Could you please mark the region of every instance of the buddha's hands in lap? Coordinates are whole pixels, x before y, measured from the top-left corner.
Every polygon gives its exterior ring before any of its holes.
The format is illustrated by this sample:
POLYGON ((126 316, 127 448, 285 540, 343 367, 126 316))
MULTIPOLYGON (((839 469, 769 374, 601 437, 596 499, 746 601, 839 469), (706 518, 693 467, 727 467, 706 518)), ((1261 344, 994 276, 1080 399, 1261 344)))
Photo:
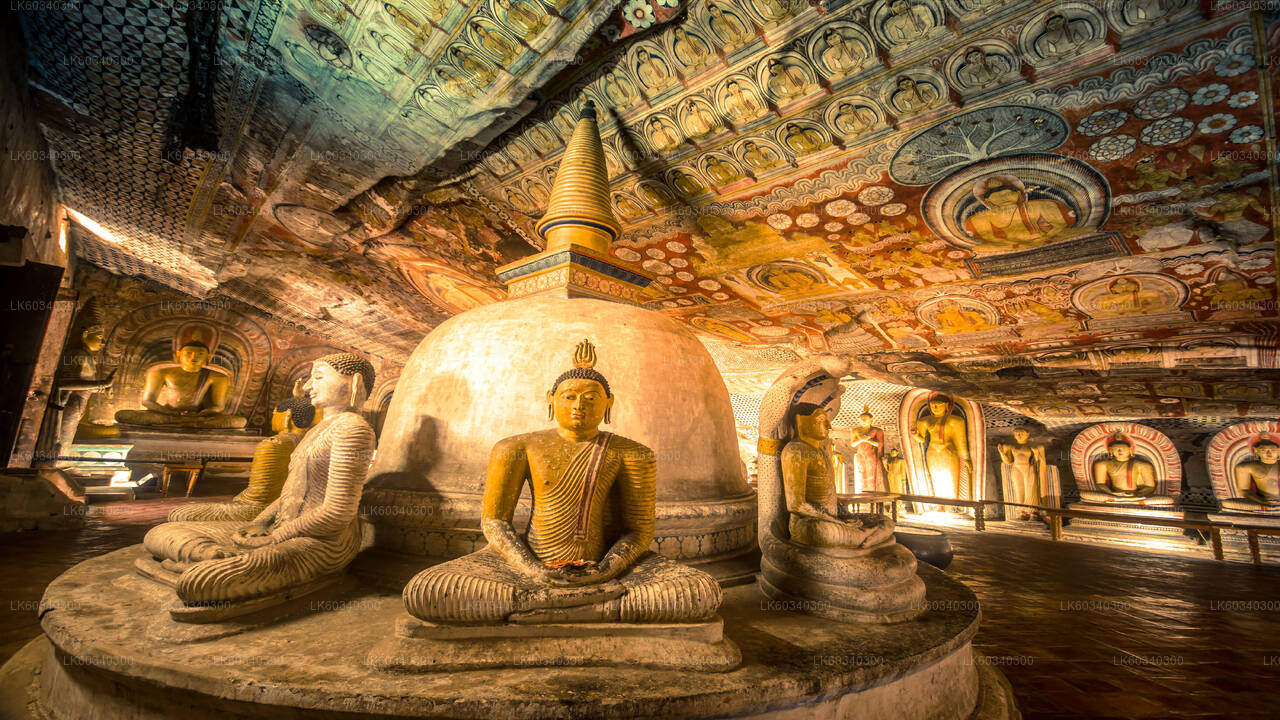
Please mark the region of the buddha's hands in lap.
POLYGON ((273 542, 269 526, 261 524, 249 524, 238 529, 233 536, 233 542, 238 546, 246 548, 255 548, 264 546, 273 542))

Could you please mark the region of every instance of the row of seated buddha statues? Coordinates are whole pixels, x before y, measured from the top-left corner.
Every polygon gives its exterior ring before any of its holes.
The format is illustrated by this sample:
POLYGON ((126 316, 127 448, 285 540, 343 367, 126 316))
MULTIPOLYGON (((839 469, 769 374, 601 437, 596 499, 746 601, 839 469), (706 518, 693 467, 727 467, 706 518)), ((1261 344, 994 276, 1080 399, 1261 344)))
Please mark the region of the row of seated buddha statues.
POLYGON ((310 424, 305 409, 287 402, 277 426, 285 432, 259 446, 257 482, 228 507, 201 507, 178 511, 176 520, 151 528, 142 541, 149 556, 138 561, 139 572, 174 588, 180 603, 170 609, 175 620, 209 623, 277 604, 309 589, 333 582, 360 550, 362 535, 358 517, 359 502, 374 447, 373 430, 358 411, 374 381, 374 369, 367 360, 351 353, 336 353, 317 359, 303 388, 321 419, 298 442, 295 437, 300 424, 310 424), (279 478, 282 455, 288 453, 287 472, 276 498, 247 519, 249 509, 263 501, 279 478))

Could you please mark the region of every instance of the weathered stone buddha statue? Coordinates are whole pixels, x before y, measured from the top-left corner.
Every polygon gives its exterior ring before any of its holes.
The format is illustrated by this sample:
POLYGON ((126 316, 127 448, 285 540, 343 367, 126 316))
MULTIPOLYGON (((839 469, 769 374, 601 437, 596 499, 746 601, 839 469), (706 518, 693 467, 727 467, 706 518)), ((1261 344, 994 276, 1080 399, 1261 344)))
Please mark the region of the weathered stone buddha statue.
POLYGON ((1241 461, 1232 469, 1232 478, 1236 488, 1241 493, 1242 498, 1224 498, 1221 502, 1224 509, 1234 509, 1257 510, 1259 505, 1280 510, 1280 445, 1264 434, 1253 445, 1253 453, 1257 459, 1241 461))
POLYGON ((209 365, 211 350, 210 345, 196 336, 183 341, 175 353, 175 364, 161 363, 148 369, 140 402, 144 410, 127 409, 116 411, 115 419, 120 423, 171 428, 236 429, 245 427, 247 419, 226 412, 231 378, 226 371, 209 365))
POLYGON ((189 613, 180 608, 171 611, 175 618, 197 622, 231 617, 301 594, 328 582, 348 565, 362 547, 358 511, 363 485, 374 448, 373 430, 356 409, 364 400, 374 380, 374 369, 366 359, 349 353, 334 353, 315 361, 304 389, 325 418, 308 432, 290 456, 288 476, 278 498, 247 524, 238 520, 171 522, 152 528, 142 542, 154 560, 138 560, 141 573, 173 586, 189 613))
POLYGON ((652 451, 637 442, 598 429, 608 419, 614 400, 605 377, 594 369, 595 351, 589 340, 580 343, 575 354, 574 368, 558 377, 547 396, 549 414, 558 427, 499 440, 491 453, 484 491, 481 526, 489 545, 481 551, 423 570, 404 587, 405 608, 413 616, 434 623, 580 623, 587 622, 682 623, 712 619, 721 603, 720 587, 709 574, 675 563, 649 550, 654 532, 656 462, 652 451), (512 523, 518 498, 527 483, 534 507, 526 536, 517 532, 512 523))
POLYGON ((848 373, 848 362, 831 356, 819 356, 796 365, 773 384, 761 404, 758 467, 759 514, 758 537, 762 555, 759 585, 768 597, 795 604, 797 610, 842 621, 857 622, 894 622, 914 618, 923 611, 924 583, 916 574, 916 558, 894 539, 894 522, 882 514, 840 515, 831 469, 828 414, 839 413, 840 377, 848 373))
POLYGON ((1081 490, 1080 495, 1083 501, 1099 503, 1111 503, 1174 504, 1174 498, 1157 495, 1158 483, 1155 466, 1150 462, 1134 455, 1132 443, 1118 432, 1107 445, 1108 455, 1093 462, 1092 467, 1093 490, 1081 490))
POLYGON ((195 521, 251 521, 279 497, 287 477, 292 453, 308 428, 312 427, 320 413, 302 393, 300 380, 293 396, 283 400, 275 406, 271 421, 271 428, 276 434, 261 441, 255 450, 250 469, 247 488, 227 503, 199 503, 179 506, 168 514, 168 522, 195 521))
POLYGON ((836 492, 830 461, 830 422, 824 408, 804 402, 791 409, 795 438, 785 445, 781 454, 783 482, 789 518, 790 539, 809 545, 829 547, 861 547, 878 544, 892 537, 894 525, 887 517, 878 514, 856 515, 847 519, 840 518, 836 492))

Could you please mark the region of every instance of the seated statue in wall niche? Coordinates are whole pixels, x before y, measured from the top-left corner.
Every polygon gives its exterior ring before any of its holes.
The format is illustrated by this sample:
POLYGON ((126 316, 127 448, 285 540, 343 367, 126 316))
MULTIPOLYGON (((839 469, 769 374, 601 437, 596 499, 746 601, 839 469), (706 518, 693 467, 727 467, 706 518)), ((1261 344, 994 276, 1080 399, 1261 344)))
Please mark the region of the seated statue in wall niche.
MULTIPOLYGON (((232 604, 278 595, 333 578, 348 565, 362 547, 358 511, 364 482, 374 449, 373 430, 356 409, 366 398, 375 376, 370 362, 351 353, 334 353, 316 360, 304 389, 325 418, 307 433, 290 456, 288 475, 279 497, 251 520, 169 522, 150 529, 142 544, 155 560, 139 559, 138 568, 145 575, 174 586, 179 598, 189 606, 232 604)), ((236 615, 234 606, 223 615, 236 615)))
POLYGON ((587 340, 577 347, 573 368, 558 377, 547 395, 548 410, 558 427, 510 437, 493 446, 485 483, 481 524, 488 546, 478 552, 428 568, 411 579, 402 592, 407 612, 427 622, 477 625, 506 623, 527 624, 601 622, 682 623, 712 619, 722 601, 719 585, 709 574, 675 563, 649 550, 654 534, 656 463, 652 450, 634 441, 598 429, 608 419, 614 400, 607 379, 594 369, 595 349, 587 340), (531 487, 533 510, 526 536, 517 532, 511 521, 524 485, 531 487))
POLYGON ((1174 498, 1157 495, 1158 483, 1155 466, 1151 462, 1135 456, 1132 442, 1118 432, 1107 445, 1108 455, 1095 461, 1092 466, 1092 475, 1095 491, 1081 490, 1080 495, 1083 501, 1108 503, 1125 502, 1149 504, 1174 504, 1174 498))
POLYGON ((858 515, 848 519, 839 518, 837 497, 830 459, 830 422, 824 409, 816 405, 801 402, 792 409, 795 437, 783 447, 780 457, 786 505, 790 515, 788 526, 791 539, 802 544, 823 547, 863 547, 877 545, 893 538, 894 523, 885 516, 876 514, 858 515))
POLYGON ((1280 445, 1264 434, 1252 447, 1257 460, 1246 460, 1239 463, 1232 469, 1232 477, 1236 488, 1241 494, 1241 498, 1226 498, 1221 501, 1224 509, 1238 509, 1257 510, 1256 505, 1259 504, 1280 510, 1280 445))
POLYGON ((251 465, 247 487, 229 502, 219 503, 199 503, 180 506, 172 510, 167 517, 169 522, 192 521, 251 521, 279 497, 288 474, 291 455, 307 429, 313 426, 320 412, 302 393, 300 380, 295 386, 294 396, 283 400, 275 406, 271 421, 271 428, 276 434, 261 441, 255 450, 251 465))
POLYGON ((148 369, 140 402, 144 410, 127 409, 116 411, 115 420, 120 423, 171 428, 215 429, 239 429, 245 426, 247 418, 226 412, 232 377, 224 370, 209 365, 212 349, 202 334, 197 330, 181 342, 174 356, 176 364, 162 363, 148 369))

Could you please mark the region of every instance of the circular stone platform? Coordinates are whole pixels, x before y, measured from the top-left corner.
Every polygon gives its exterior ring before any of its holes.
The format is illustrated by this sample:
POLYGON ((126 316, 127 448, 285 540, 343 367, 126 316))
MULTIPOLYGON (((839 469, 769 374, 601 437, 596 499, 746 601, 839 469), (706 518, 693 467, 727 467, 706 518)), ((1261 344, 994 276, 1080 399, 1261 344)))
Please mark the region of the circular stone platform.
POLYGON ((173 622, 164 607, 172 592, 134 574, 133 562, 144 553, 139 545, 81 562, 49 584, 42 619, 46 637, 33 641, 0 670, 0 717, 70 720, 258 718, 573 718, 836 717, 964 719, 1017 717, 1009 687, 1000 674, 976 657, 970 644, 980 617, 977 599, 966 587, 923 563, 919 568, 928 588, 928 609, 918 620, 892 625, 843 624, 795 612, 765 597, 754 584, 727 588, 722 612, 725 633, 742 651, 743 665, 727 674, 628 668, 546 668, 408 674, 375 670, 364 663, 374 645, 392 633, 396 619, 405 616, 399 595, 383 594, 353 579, 301 602, 299 614, 267 625, 248 625, 225 635, 173 622))

